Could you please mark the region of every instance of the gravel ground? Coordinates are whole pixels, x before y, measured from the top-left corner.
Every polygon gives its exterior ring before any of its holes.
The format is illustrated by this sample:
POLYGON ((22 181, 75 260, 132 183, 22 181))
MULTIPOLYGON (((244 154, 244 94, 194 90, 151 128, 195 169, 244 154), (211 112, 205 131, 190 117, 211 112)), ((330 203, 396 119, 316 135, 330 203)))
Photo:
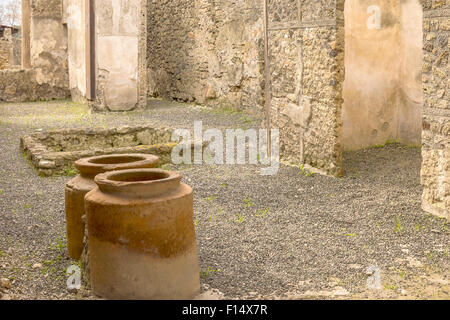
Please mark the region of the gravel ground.
MULTIPOLYGON (((295 167, 282 165, 277 176, 263 177, 256 166, 180 166, 171 168, 181 172, 185 182, 194 187, 195 215, 203 293, 201 298, 256 299, 450 299, 449 226, 447 221, 426 214, 420 209, 421 190, 419 174, 421 158, 419 149, 395 144, 382 147, 344 154, 346 176, 340 179, 308 174, 295 167), (382 289, 370 291, 366 285, 369 266, 377 266, 381 271, 382 289)), ((194 120, 202 120, 205 127, 232 128, 257 127, 258 121, 250 116, 240 113, 152 100, 153 109, 139 112, 107 114, 90 114, 85 106, 65 101, 47 103, 0 104, 0 278, 9 278, 11 289, 0 288, 2 299, 96 299, 87 288, 71 293, 66 288, 65 268, 78 262, 69 260, 66 251, 64 201, 64 186, 71 176, 39 177, 19 150, 19 137, 38 129, 52 129, 68 127, 113 127, 128 124, 148 124, 181 128, 192 128, 194 120)))

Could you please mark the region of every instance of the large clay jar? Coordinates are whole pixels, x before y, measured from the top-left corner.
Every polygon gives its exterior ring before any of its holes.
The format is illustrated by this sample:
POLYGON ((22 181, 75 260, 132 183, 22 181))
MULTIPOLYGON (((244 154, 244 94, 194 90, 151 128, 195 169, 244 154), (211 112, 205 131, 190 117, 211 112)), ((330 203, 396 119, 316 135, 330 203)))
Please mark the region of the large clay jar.
POLYGON ((99 175, 94 179, 98 187, 86 195, 85 201, 87 217, 88 239, 88 251, 90 270, 90 281, 93 292, 102 297, 111 299, 166 300, 193 299, 200 291, 198 255, 193 219, 193 192, 191 187, 182 183, 180 174, 156 169, 138 169, 112 172, 99 175))
POLYGON ((81 159, 75 162, 75 166, 80 173, 77 177, 68 182, 65 188, 66 229, 67 231, 67 243, 69 256, 74 259, 79 260, 82 254, 84 246, 85 224, 82 218, 85 214, 84 203, 84 198, 87 193, 97 187, 94 181, 94 177, 98 174, 109 171, 138 168, 151 168, 157 165, 160 159, 157 156, 146 154, 115 154, 81 159))

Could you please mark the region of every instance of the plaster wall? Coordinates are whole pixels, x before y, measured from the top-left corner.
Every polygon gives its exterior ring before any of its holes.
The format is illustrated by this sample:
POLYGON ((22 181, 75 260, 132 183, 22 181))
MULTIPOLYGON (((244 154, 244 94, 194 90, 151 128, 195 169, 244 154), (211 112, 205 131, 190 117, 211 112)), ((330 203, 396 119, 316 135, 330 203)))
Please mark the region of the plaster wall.
POLYGON ((345 60, 346 76, 344 84, 343 127, 343 143, 344 149, 353 150, 384 143, 388 140, 394 140, 409 144, 420 144, 422 108, 421 72, 422 54, 422 8, 418 0, 407 0, 403 1, 389 0, 357 1, 345 1, 345 60), (379 12, 369 9, 374 5, 378 6, 379 12), (374 24, 378 12, 380 25, 374 24))
POLYGON ((86 31, 85 0, 65 0, 63 7, 64 21, 67 25, 68 37, 68 56, 69 78, 69 86, 73 101, 84 101, 86 96, 86 31))
POLYGON ((138 93, 138 61, 140 20, 141 4, 140 0, 97 0, 95 4, 96 28, 96 59, 97 91, 95 104, 95 108, 99 110, 121 111, 125 111, 133 109, 137 106, 139 100, 138 93))
POLYGON ((400 57, 401 62, 400 69, 400 85, 398 106, 399 120, 398 136, 401 141, 407 144, 421 145, 423 106, 422 71, 423 57, 423 29, 422 25, 423 19, 423 8, 419 0, 405 0, 401 2, 400 29, 400 57))

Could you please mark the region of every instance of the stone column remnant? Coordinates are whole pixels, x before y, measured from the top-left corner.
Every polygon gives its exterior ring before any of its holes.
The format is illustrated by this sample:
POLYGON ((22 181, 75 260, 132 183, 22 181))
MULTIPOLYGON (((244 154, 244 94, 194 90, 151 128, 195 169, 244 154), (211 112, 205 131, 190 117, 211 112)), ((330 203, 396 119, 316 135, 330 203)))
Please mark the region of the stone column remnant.
POLYGON ((23 69, 27 69, 31 68, 30 51, 30 31, 31 33, 30 25, 31 21, 30 6, 30 0, 22 0, 22 25, 21 29, 22 39, 22 60, 21 64, 23 69))

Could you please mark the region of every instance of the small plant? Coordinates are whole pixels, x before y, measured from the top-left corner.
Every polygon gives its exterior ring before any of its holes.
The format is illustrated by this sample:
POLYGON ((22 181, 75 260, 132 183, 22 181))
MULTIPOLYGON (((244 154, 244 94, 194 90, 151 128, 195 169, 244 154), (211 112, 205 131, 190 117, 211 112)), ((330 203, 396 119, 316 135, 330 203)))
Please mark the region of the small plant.
POLYGON ((404 228, 403 224, 398 216, 397 218, 396 216, 395 221, 395 232, 399 234, 402 234, 404 230, 404 228))
POLYGON ((251 199, 247 198, 248 199, 244 199, 243 201, 245 205, 245 207, 252 207, 253 205, 253 203, 251 199))
POLYGON ((239 223, 243 223, 244 222, 244 218, 242 214, 240 213, 238 213, 237 217, 237 221, 235 222, 239 223))
POLYGON ((207 197, 205 200, 205 201, 209 201, 209 202, 217 199, 217 196, 209 196, 211 197, 207 197))
POLYGON ((257 210, 256 216, 261 218, 264 219, 265 219, 265 218, 269 213, 270 209, 268 208, 266 209, 261 209, 257 210))
POLYGON ((240 116, 242 117, 240 118, 242 122, 246 123, 244 124, 252 123, 252 119, 245 115, 242 115, 244 116, 240 116))
POLYGON ((199 225, 199 220, 197 219, 194 220, 194 225, 197 226, 199 225))
POLYGON ((0 189, 0 195, 4 194, 3 193, 3 191, 4 190, 0 189))
POLYGON ((163 170, 169 171, 170 169, 171 171, 171 165, 169 164, 164 164, 159 167, 163 170))
POLYGON ((220 272, 220 271, 214 268, 210 267, 208 267, 205 271, 201 272, 201 276, 206 278, 207 277, 212 273, 215 273, 220 272))
POLYGON ((66 246, 64 242, 64 236, 60 236, 62 237, 56 239, 56 242, 54 242, 50 245, 50 249, 55 251, 62 252, 66 246))
POLYGON ((312 172, 311 172, 306 169, 305 168, 303 164, 301 165, 300 165, 299 169, 299 173, 297 174, 307 177, 313 176, 316 173, 312 172))
POLYGON ((57 247, 57 248, 59 251, 63 251, 63 250, 65 246, 62 240, 58 240, 57 247))
POLYGON ((397 287, 395 284, 391 284, 393 285, 387 286, 387 289, 394 291, 397 291, 398 288, 397 287))
POLYGON ((355 237, 358 235, 354 233, 347 233, 349 234, 345 234, 345 236, 350 237, 355 237))
POLYGON ((221 187, 225 189, 227 186, 227 184, 226 183, 222 183, 221 187))
POLYGON ((44 263, 43 264, 50 266, 54 264, 56 262, 52 260, 46 260, 42 262, 44 263))
POLYGON ((67 168, 63 170, 63 175, 66 176, 70 176, 68 177, 75 176, 78 174, 76 170, 72 168, 67 168))

